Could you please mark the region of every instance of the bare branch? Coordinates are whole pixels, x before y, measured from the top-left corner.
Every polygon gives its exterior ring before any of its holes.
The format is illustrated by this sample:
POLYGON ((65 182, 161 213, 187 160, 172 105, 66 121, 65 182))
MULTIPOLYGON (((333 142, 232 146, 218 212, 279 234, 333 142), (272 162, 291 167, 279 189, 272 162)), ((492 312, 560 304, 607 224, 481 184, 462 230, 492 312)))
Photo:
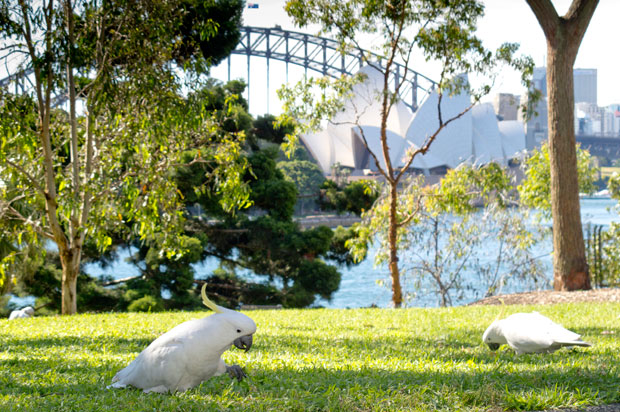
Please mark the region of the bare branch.
MULTIPOLYGON (((8 203, 5 207, 5 209, 9 214, 9 215, 25 224, 29 226, 38 233, 42 236, 47 238, 54 241, 54 236, 50 233, 44 230, 39 224, 38 220, 33 218, 32 216, 26 217, 20 212, 8 203)), ((12 203, 15 199, 10 202, 12 203)))
MULTIPOLYGON (((432 135, 428 137, 424 144, 419 148, 414 151, 410 154, 408 159, 404 166, 398 174, 395 180, 399 180, 402 176, 408 169, 411 165, 415 157, 419 154, 425 155, 433 142, 441 131, 451 123, 456 120, 460 118, 473 108, 478 102, 480 98, 476 98, 472 103, 457 115, 440 124, 438 128, 432 135)), ((441 101, 441 92, 439 95, 441 101)))
POLYGON ((145 276, 141 274, 139 275, 126 277, 124 278, 115 279, 110 281, 103 282, 102 281, 101 286, 105 287, 119 284, 127 282, 132 280, 139 279, 144 277, 145 276))
POLYGON ((357 125, 357 127, 360 132, 361 137, 364 145, 373 159, 377 168, 377 169, 382 176, 389 182, 392 177, 392 176, 387 174, 385 170, 382 168, 379 160, 375 153, 370 149, 367 138, 366 137, 364 131, 361 126, 357 125))

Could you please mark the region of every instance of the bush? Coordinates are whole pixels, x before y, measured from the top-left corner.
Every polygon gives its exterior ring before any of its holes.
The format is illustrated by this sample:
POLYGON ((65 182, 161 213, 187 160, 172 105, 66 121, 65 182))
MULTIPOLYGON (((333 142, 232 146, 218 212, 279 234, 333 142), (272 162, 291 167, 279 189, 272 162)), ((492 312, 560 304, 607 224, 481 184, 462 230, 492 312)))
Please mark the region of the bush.
POLYGON ((133 312, 158 312, 163 310, 163 306, 160 300, 152 296, 148 295, 143 297, 132 302, 128 307, 128 311, 133 312))

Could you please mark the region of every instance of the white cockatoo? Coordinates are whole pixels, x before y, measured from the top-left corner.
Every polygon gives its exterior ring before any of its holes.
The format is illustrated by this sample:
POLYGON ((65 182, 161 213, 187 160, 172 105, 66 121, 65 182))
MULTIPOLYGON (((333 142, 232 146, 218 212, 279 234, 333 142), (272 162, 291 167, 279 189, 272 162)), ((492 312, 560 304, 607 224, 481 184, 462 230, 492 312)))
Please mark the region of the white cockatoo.
POLYGON ((28 306, 19 310, 15 310, 10 313, 9 320, 11 320, 21 318, 28 318, 33 316, 35 312, 35 311, 32 307, 28 306))
POLYGON ((162 393, 187 390, 197 386, 209 378, 227 373, 240 381, 246 376, 239 365, 227 366, 220 356, 234 344, 238 348, 248 351, 252 345, 252 339, 256 329, 254 321, 244 314, 218 306, 207 298, 204 284, 201 292, 203 303, 216 313, 201 319, 190 320, 179 325, 157 338, 126 367, 118 372, 113 378, 110 387, 123 388, 128 385, 143 389, 145 393, 154 392, 162 393))
POLYGON ((537 312, 530 313, 516 313, 502 320, 496 319, 483 334, 483 342, 487 344, 492 351, 497 350, 501 344, 508 344, 517 354, 530 353, 551 353, 563 347, 578 346, 592 346, 590 344, 581 340, 579 335, 563 327, 537 312))

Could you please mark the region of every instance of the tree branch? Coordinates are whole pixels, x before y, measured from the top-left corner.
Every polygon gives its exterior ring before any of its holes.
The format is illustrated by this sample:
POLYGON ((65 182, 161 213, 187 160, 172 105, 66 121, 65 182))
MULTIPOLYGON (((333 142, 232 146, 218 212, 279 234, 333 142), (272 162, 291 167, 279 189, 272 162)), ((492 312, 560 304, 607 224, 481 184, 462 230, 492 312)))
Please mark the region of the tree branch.
POLYGON ((554 6, 550 0, 526 0, 526 1, 532 10, 538 21, 543 31, 548 42, 554 44, 556 40, 556 32, 560 23, 560 19, 554 6))
POLYGON ((5 159, 6 164, 7 164, 22 174, 29 182, 41 195, 45 196, 45 191, 28 172, 19 165, 8 159, 5 159))
POLYGON ((595 10, 598 6, 599 0, 573 0, 573 1, 568 11, 564 17, 567 21, 568 27, 568 35, 575 51, 575 55, 584 36, 595 10))

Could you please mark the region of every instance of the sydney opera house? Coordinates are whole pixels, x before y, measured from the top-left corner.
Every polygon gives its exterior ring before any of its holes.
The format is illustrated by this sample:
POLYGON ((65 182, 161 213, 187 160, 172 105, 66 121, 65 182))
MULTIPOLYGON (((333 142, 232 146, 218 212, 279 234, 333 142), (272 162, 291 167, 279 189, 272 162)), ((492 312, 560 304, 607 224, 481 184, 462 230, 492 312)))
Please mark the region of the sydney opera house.
MULTIPOLYGON (((383 168, 384 162, 380 142, 380 103, 376 97, 383 81, 382 75, 374 68, 367 66, 361 69, 366 75, 365 81, 354 86, 352 97, 346 101, 344 110, 338 114, 319 132, 302 136, 302 140, 325 174, 329 174, 335 164, 360 171, 376 170, 376 166, 363 142, 362 135, 367 139, 369 149, 378 156, 383 168)), ((461 117, 447 125, 438 135, 425 156, 416 156, 411 166, 414 172, 428 174, 440 174, 448 168, 454 168, 464 161, 479 164, 494 161, 504 165, 526 148, 523 123, 516 121, 499 121, 490 102, 475 106, 461 117)), ((387 134, 391 162, 396 169, 403 167, 408 152, 423 145, 429 135, 437 130, 439 123, 437 110, 438 94, 432 91, 415 113, 401 102, 397 102, 391 108, 387 123, 387 134)), ((457 115, 471 105, 469 94, 463 93, 452 97, 444 95, 441 102, 442 119, 448 119, 457 115)))

